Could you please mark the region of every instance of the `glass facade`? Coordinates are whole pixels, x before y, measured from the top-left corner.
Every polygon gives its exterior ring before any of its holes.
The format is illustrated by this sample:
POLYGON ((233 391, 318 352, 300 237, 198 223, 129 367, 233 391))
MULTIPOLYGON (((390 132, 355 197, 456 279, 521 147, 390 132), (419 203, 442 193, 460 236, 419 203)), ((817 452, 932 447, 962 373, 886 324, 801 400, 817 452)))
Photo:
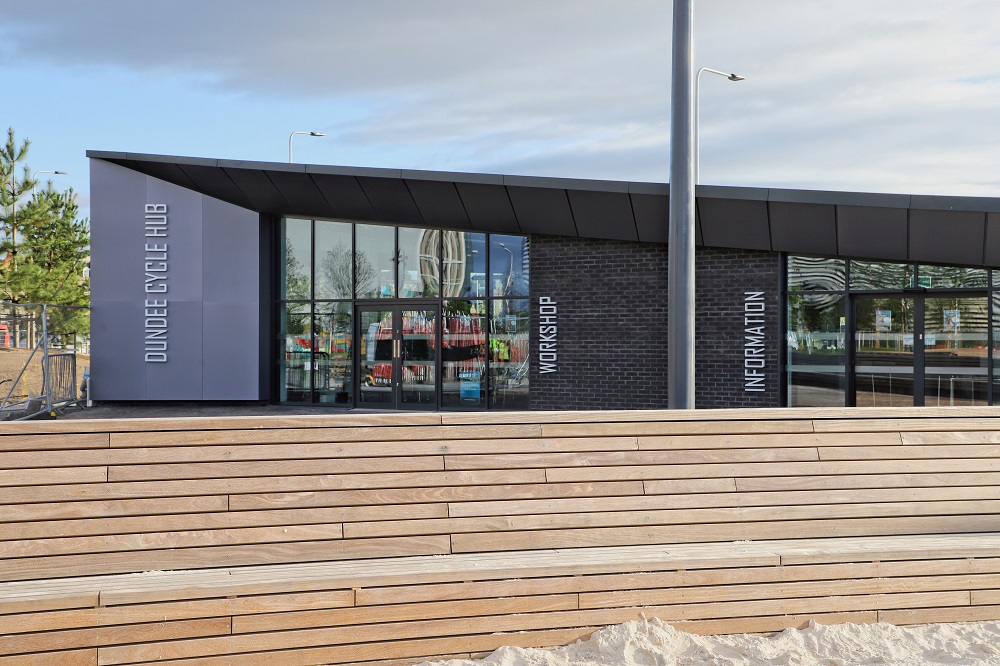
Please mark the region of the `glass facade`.
POLYGON ((344 221, 285 218, 280 223, 278 286, 278 398, 280 402, 405 409, 527 409, 529 376, 529 238, 521 236, 391 226, 344 221))
POLYGON ((785 378, 787 404, 791 406, 913 406, 984 405, 1000 403, 1000 381, 996 363, 1000 325, 1000 272, 981 268, 832 259, 791 256, 787 258, 785 378))

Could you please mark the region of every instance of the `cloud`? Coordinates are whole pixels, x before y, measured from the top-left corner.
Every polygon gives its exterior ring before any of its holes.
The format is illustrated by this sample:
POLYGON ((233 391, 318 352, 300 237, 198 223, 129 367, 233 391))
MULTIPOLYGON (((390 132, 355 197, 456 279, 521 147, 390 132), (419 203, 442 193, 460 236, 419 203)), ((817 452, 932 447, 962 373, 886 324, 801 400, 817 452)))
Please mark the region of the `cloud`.
MULTIPOLYGON (((91 77, 110 70, 191 89, 251 114, 302 104, 330 104, 326 121, 313 128, 331 133, 343 155, 364 155, 392 166, 664 181, 669 160, 670 3, 651 0, 509 0, 501 4, 458 0, 288 0, 282 3, 189 0, 155 3, 114 0, 68 3, 38 0, 9 6, 0 33, 0 68, 24 67, 38 62, 91 77)), ((710 183, 999 194, 996 174, 1000 172, 1000 84, 994 64, 1000 61, 1000 4, 986 0, 839 0, 835 2, 708 0, 697 3, 697 63, 747 75, 738 85, 710 75, 703 79, 701 99, 702 175, 710 183)))

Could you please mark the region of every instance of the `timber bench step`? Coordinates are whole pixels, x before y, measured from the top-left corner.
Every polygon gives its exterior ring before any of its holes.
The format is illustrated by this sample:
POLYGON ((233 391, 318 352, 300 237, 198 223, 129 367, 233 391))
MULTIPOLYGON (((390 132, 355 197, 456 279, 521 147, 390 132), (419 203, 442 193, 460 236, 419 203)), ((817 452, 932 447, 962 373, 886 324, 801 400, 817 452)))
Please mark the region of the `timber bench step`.
POLYGON ((0 584, 0 663, 29 663, 46 655, 54 663, 127 664, 273 664, 343 663, 475 654, 507 644, 556 644, 572 641, 606 624, 655 616, 694 632, 775 631, 810 620, 920 622, 933 618, 982 619, 996 613, 1000 598, 1000 534, 957 534, 953 535, 818 539, 601 548, 379 559, 363 561, 244 567, 210 570, 158 572, 0 584))
POLYGON ((410 663, 433 657, 477 654, 502 645, 562 645, 607 624, 654 615, 698 632, 773 631, 810 621, 897 622, 1000 619, 1000 425, 995 408, 938 408, 357 415, 262 418, 0 423, 0 664, 184 665, 410 663))

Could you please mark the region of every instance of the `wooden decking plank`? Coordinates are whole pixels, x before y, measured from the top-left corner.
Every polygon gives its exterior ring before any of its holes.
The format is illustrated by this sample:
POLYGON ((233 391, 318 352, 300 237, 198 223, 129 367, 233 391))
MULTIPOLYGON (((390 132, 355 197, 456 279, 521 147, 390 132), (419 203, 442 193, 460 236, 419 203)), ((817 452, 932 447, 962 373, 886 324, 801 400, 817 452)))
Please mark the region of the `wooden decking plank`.
POLYGON ((229 429, 170 431, 169 429, 158 431, 111 433, 110 447, 140 447, 270 443, 351 442, 415 440, 538 438, 542 435, 540 426, 536 424, 442 426, 429 424, 404 426, 392 425, 354 427, 345 422, 340 426, 335 427, 339 417, 326 420, 325 427, 301 428, 229 429))
POLYGON ((737 491, 742 492, 778 492, 788 490, 809 490, 910 487, 977 486, 995 486, 1000 484, 1000 472, 929 472, 870 474, 862 473, 847 475, 823 474, 802 477, 790 476, 775 476, 743 477, 736 479, 737 491))
POLYGON ((819 452, 821 460, 864 460, 943 459, 1000 458, 1000 444, 929 445, 919 445, 839 447, 820 447, 819 452))
POLYGON ((0 558, 14 558, 37 557, 66 554, 138 551, 183 548, 230 546, 242 544, 275 543, 301 541, 335 540, 343 538, 343 527, 340 523, 330 524, 285 525, 281 526, 191 530, 171 532, 150 532, 138 534, 114 534, 98 536, 71 537, 0 542, 0 558))
POLYGON ((1000 488, 987 486, 965 486, 938 488, 883 488, 815 491, 764 492, 760 493, 711 492, 692 494, 659 494, 660 484, 669 483, 652 481, 645 484, 646 495, 616 497, 547 499, 448 503, 449 517, 501 516, 638 510, 697 509, 702 508, 784 506, 834 504, 848 504, 896 502, 928 502, 958 500, 979 500, 1000 499, 1000 488))
MULTIPOLYGON (((473 500, 546 498, 557 497, 604 497, 643 494, 643 481, 613 481, 558 484, 554 483, 525 484, 521 483, 502 483, 486 486, 480 485, 396 488, 365 490, 323 491, 324 490, 277 493, 252 493, 231 495, 230 510, 252 510, 289 507, 349 506, 366 504, 374 506, 409 503, 454 502, 473 500)), ((735 482, 731 489, 735 491, 735 482)))
POLYGON ((412 620, 423 620, 457 618, 572 610, 579 608, 577 594, 557 594, 512 597, 506 598, 459 600, 423 603, 391 604, 382 606, 282 613, 278 615, 270 614, 241 616, 233 619, 233 634, 299 630, 311 628, 391 623, 412 620))
POLYGON ((1000 443, 1000 428, 980 431, 940 431, 904 432, 900 433, 903 444, 916 446, 931 445, 996 444, 1000 443))
MULTIPOLYGON (((350 523, 344 525, 344 539, 427 534, 461 534, 477 532, 496 532, 526 530, 554 530, 596 528, 613 528, 644 525, 648 526, 733 523, 759 523, 776 520, 787 521, 827 520, 840 522, 873 517, 964 515, 980 514, 1000 516, 1000 500, 960 500, 931 502, 874 502, 854 504, 831 504, 796 506, 766 506, 617 511, 612 507, 600 512, 485 516, 481 517, 424 519, 350 523)), ((4 553, 0 543, 0 556, 4 553)))
POLYGON ((1000 606, 981 606, 957 605, 953 607, 916 608, 908 609, 887 609, 878 611, 878 621, 900 626, 920 624, 988 621, 995 621, 1000 615, 1000 606))
POLYGON ((281 493, 311 491, 414 488, 444 486, 512 485, 545 483, 545 470, 478 470, 469 471, 418 472, 271 477, 123 482, 115 483, 85 483, 40 487, 0 488, 0 504, 33 503, 37 502, 209 495, 230 493, 239 494, 281 493))
POLYGON ((9 452, 26 451, 43 451, 69 449, 95 449, 108 448, 110 444, 110 435, 104 431, 94 433, 62 434, 9 434, 0 436, 0 452, 4 452, 5 461, 9 452))
POLYGON ((90 554, 24 558, 7 560, 4 568, 0 569, 0 580, 9 581, 61 577, 70 572, 75 576, 138 572, 165 569, 176 570, 276 563, 375 558, 380 557, 444 554, 450 552, 450 539, 446 536, 404 537, 406 538, 339 540, 286 543, 259 543, 250 548, 239 546, 215 546, 211 547, 145 551, 139 556, 130 552, 114 552, 90 554))
MULTIPOLYGON (((541 424, 541 437, 608 436, 640 436, 702 434, 730 434, 734 427, 726 421, 681 421, 669 422, 642 421, 638 422, 618 422, 541 424)), ((804 433, 813 431, 813 421, 786 419, 770 421, 741 421, 738 427, 741 433, 804 433)))
POLYGON ((287 476, 364 474, 441 471, 445 468, 442 456, 350 458, 225 462, 196 462, 165 464, 151 464, 111 466, 108 471, 108 482, 151 481, 185 479, 214 479, 287 476))
POLYGON ((996 429, 995 417, 963 417, 957 416, 953 418, 887 418, 867 419, 861 418, 818 420, 814 421, 816 432, 867 432, 890 431, 908 432, 919 431, 947 431, 976 430, 987 431, 996 429))
POLYGON ((720 463, 573 468, 569 467, 547 468, 546 473, 549 481, 560 482, 603 481, 649 479, 732 477, 775 477, 786 476, 798 478, 821 476, 846 477, 863 474, 934 474, 964 472, 969 473, 1000 472, 1000 459, 963 459, 941 460, 891 460, 823 461, 756 463, 720 463))
POLYGON ((83 536, 170 532, 258 527, 340 523, 346 521, 367 521, 384 519, 388 512, 394 519, 422 519, 447 517, 447 507, 443 504, 411 504, 402 506, 309 508, 250 511, 222 511, 144 516, 108 517, 71 520, 55 520, 8 523, 0 534, 1 541, 83 536))
POLYGON ((129 625, 203 618, 221 617, 269 613, 282 613, 349 607, 354 603, 354 590, 324 590, 319 592, 248 596, 232 598, 217 598, 155 603, 145 603, 73 610, 45 611, 37 608, 32 612, 2 617, 3 630, 5 634, 14 634, 98 626, 129 625))
POLYGON ((704 635, 710 635, 744 633, 754 634, 779 632, 786 629, 804 629, 814 622, 825 625, 834 625, 843 623, 870 624, 878 622, 878 611, 847 611, 849 612, 807 613, 788 615, 778 615, 705 620, 676 621, 669 623, 676 629, 689 633, 704 635))
POLYGON ((97 666, 97 648, 88 649, 15 655, 16 656, 0 656, 0 666, 97 666))
POLYGON ((811 581, 786 581, 746 584, 731 584, 726 575, 719 575, 707 585, 675 588, 646 588, 638 590, 620 590, 580 593, 580 608, 599 608, 664 605, 726 601, 741 601, 757 599, 776 599, 805 597, 874 595, 925 592, 961 591, 966 593, 974 589, 988 589, 999 584, 995 573, 972 575, 898 577, 882 579, 857 578, 811 581))
POLYGON ((815 448, 748 448, 723 451, 690 449, 680 450, 657 450, 608 452, 465 455, 445 455, 445 465, 448 470, 499 469, 513 469, 547 467, 602 467, 617 466, 737 463, 741 462, 814 461, 820 459, 815 448))
MULTIPOLYGON (((136 499, 102 500, 71 502, 54 502, 27 504, 10 504, 0 506, 0 515, 4 516, 9 523, 25 521, 51 521, 136 516, 189 513, 201 513, 223 511, 228 509, 228 497, 223 494, 191 497, 136 499)), ((0 539, 4 536, 0 531, 0 539)))
POLYGON ((66 650, 91 647, 163 641, 225 636, 231 633, 230 617, 147 623, 139 625, 97 626, 88 628, 68 629, 0 636, 0 654, 5 655, 66 650))
MULTIPOLYGON (((108 468, 103 466, 93 467, 39 468, 17 469, 8 470, 0 468, 0 486, 6 487, 15 486, 49 486, 55 484, 74 484, 101 483, 107 480, 108 468)), ((18 492, 18 490, 7 488, 6 492, 18 492)))
MULTIPOLYGON (((574 548, 594 546, 683 543, 692 541, 711 542, 737 541, 751 534, 760 539, 781 539, 789 534, 789 524, 784 521, 771 521, 764 523, 616 527, 555 530, 541 530, 456 534, 452 535, 452 551, 456 553, 501 550, 528 550, 534 548, 574 548)), ((952 517, 943 518, 919 517, 889 518, 870 518, 841 521, 795 521, 794 534, 801 538, 834 537, 840 536, 919 535, 929 531, 939 533, 974 531, 988 532, 1000 530, 1000 515, 962 517, 960 521, 952 517)))
POLYGON ((741 448, 790 448, 832 446, 888 446, 901 444, 900 434, 896 432, 856 433, 812 433, 800 432, 792 433, 746 434, 740 433, 738 424, 732 428, 737 432, 706 435, 654 435, 637 437, 639 450, 721 449, 726 450, 741 448))

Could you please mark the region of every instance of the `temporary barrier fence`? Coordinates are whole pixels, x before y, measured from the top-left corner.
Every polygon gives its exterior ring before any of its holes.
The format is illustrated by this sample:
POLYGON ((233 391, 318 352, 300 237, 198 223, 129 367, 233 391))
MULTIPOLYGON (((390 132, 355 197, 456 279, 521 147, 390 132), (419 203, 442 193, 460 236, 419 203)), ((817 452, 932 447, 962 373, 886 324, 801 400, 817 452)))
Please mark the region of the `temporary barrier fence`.
POLYGON ((51 415, 78 401, 78 365, 85 369, 89 364, 89 307, 42 304, 17 304, 4 302, 0 304, 0 420, 12 420, 51 415))

